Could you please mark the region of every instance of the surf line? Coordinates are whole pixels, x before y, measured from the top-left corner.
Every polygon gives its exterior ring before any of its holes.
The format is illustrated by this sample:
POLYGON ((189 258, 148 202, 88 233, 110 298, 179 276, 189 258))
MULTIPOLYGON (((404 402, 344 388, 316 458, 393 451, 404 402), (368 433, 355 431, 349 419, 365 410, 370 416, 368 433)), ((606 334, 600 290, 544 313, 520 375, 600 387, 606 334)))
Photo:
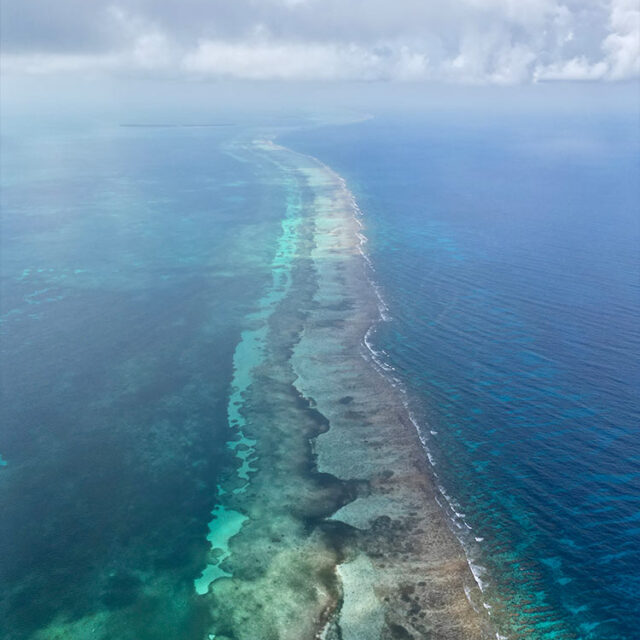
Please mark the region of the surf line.
MULTIPOLYGON (((263 360, 268 328, 268 320, 278 305, 288 294, 292 280, 291 272, 298 245, 301 207, 301 193, 295 178, 291 178, 289 172, 285 172, 286 204, 275 254, 270 266, 272 279, 265 294, 259 299, 256 310, 246 316, 250 328, 243 330, 233 356, 233 374, 227 408, 228 427, 234 431, 233 438, 226 442, 226 446, 232 451, 238 463, 235 476, 242 483, 229 492, 235 494, 245 493, 250 481, 251 465, 256 459, 255 449, 256 441, 246 435, 247 422, 242 410, 247 391, 253 382, 253 371, 263 360)), ((230 555, 229 542, 240 530, 247 518, 244 514, 223 506, 224 496, 228 492, 218 484, 216 505, 212 511, 207 540, 210 546, 210 560, 199 577, 193 581, 197 595, 205 595, 213 582, 222 577, 232 576, 220 566, 230 555)), ((259 151, 271 152, 281 149, 269 140, 254 140, 251 145, 259 151)), ((269 158, 275 165, 282 166, 276 159, 269 158)))

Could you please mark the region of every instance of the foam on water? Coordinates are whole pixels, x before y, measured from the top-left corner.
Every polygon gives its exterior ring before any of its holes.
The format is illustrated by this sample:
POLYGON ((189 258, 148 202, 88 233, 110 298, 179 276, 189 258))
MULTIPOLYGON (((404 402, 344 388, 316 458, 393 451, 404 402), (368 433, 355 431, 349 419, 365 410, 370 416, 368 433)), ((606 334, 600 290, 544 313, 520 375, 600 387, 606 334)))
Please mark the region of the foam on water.
MULTIPOLYGON (((364 232, 365 226, 362 220, 362 212, 356 201, 354 195, 350 198, 354 218, 358 223, 360 230, 357 234, 359 241, 359 250, 367 265, 369 273, 369 281, 378 301, 379 319, 370 325, 363 338, 363 344, 366 349, 362 356, 372 362, 376 370, 388 380, 392 387, 396 388, 402 393, 402 401, 408 417, 418 436, 430 465, 433 470, 434 478, 438 478, 435 468, 438 464, 428 445, 427 432, 432 436, 438 435, 436 430, 422 428, 410 406, 408 390, 401 378, 393 373, 396 369, 385 360, 386 352, 381 349, 376 349, 373 344, 373 336, 380 322, 391 322, 392 318, 381 288, 375 279, 375 267, 366 249, 368 239, 364 232)), ((444 499, 444 503, 435 496, 436 501, 447 515, 452 531, 461 544, 468 565, 480 591, 484 593, 488 581, 482 577, 488 572, 486 568, 478 563, 475 557, 473 542, 478 543, 484 540, 480 537, 471 537, 463 531, 463 526, 469 532, 473 528, 464 520, 466 514, 461 512, 459 503, 450 496, 441 484, 435 483, 439 493, 444 499)), ((491 605, 482 601, 483 608, 490 614, 491 605)), ((467 587, 465 585, 465 594, 471 603, 467 587)))

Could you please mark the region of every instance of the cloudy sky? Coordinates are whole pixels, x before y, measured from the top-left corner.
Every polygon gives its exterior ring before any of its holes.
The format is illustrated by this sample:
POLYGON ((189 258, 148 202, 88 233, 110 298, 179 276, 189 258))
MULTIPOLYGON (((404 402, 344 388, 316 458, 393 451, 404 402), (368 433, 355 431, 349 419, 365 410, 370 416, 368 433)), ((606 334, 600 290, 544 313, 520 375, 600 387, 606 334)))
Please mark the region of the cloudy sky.
POLYGON ((640 0, 156 0, 1 0, 2 60, 4 74, 101 74, 134 76, 295 80, 431 81, 470 84, 519 84, 553 80, 626 80, 640 77, 640 0))

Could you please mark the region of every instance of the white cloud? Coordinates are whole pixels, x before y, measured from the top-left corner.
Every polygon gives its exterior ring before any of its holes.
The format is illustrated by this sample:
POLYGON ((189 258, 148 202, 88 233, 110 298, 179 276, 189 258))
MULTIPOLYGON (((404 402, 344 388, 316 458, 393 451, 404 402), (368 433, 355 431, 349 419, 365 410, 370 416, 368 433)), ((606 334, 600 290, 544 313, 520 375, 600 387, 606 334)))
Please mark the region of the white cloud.
POLYGON ((439 79, 449 79, 456 82, 469 83, 513 84, 527 81, 530 76, 530 67, 536 56, 530 45, 514 42, 499 28, 492 28, 482 32, 474 30, 465 34, 461 40, 457 54, 453 57, 443 61, 439 79))
POLYGON ((304 80, 309 78, 319 80, 419 80, 427 77, 428 62, 424 54, 411 51, 407 46, 387 45, 371 48, 365 48, 355 44, 317 43, 307 44, 262 40, 258 41, 234 43, 214 41, 201 41, 196 50, 185 55, 183 63, 184 70, 198 75, 232 77, 252 79, 304 80))
POLYGON ((131 52, 131 63, 135 68, 144 69, 167 69, 171 67, 174 62, 172 48, 166 37, 162 33, 154 32, 141 34, 136 40, 131 52))
POLYGON ((620 80, 639 77, 640 73, 640 4, 635 0, 611 0, 609 7, 608 29, 601 42, 597 57, 588 58, 584 55, 575 56, 567 60, 558 60, 546 65, 538 65, 534 72, 533 80, 620 80))
POLYGON ((611 33, 604 39, 603 46, 609 68, 608 75, 613 79, 622 79, 640 75, 640 4, 635 0, 612 0, 610 23, 611 33))
POLYGON ((543 67, 538 67, 534 72, 534 80, 598 80, 607 77, 608 65, 602 61, 595 63, 590 63, 584 56, 572 58, 571 60, 554 63, 543 67))
POLYGON ((187 53, 182 64, 188 72, 209 76, 227 76, 252 79, 274 79, 297 80, 309 77, 320 80, 362 78, 370 78, 377 68, 376 59, 366 51, 353 45, 309 44, 301 44, 281 42, 241 42, 201 41, 194 52, 187 53))
MULTIPOLYGON (((172 2, 137 0, 124 9, 114 0, 97 0, 96 16, 109 28, 101 31, 100 50, 91 51, 84 40, 75 52, 68 36, 68 19, 59 35, 49 33, 37 50, 26 36, 3 56, 3 70, 18 73, 69 72, 183 74, 189 76, 292 80, 379 80, 509 84, 554 80, 616 80, 640 77, 640 7, 637 0, 483 0, 454 0, 442 5, 418 0, 281 0, 237 0, 231 5, 221 0, 185 0, 180 12, 172 2), (104 44, 108 33, 110 46, 104 44)), ((83 20, 88 20, 84 6, 83 20)))

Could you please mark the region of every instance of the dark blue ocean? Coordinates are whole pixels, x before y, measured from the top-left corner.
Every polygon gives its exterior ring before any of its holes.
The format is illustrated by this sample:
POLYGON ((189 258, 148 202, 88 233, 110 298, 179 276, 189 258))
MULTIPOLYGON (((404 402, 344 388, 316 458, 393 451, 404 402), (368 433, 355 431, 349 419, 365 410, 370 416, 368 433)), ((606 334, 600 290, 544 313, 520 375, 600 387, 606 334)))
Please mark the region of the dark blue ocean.
POLYGON ((444 505, 483 586, 488 609, 507 637, 619 640, 637 638, 640 625, 640 328, 640 127, 636 114, 534 111, 512 115, 501 113, 433 112, 423 116, 383 114, 367 122, 286 136, 283 143, 319 157, 343 175, 360 202, 376 278, 390 309, 391 321, 380 323, 372 341, 407 389, 409 405, 426 440, 444 505))

